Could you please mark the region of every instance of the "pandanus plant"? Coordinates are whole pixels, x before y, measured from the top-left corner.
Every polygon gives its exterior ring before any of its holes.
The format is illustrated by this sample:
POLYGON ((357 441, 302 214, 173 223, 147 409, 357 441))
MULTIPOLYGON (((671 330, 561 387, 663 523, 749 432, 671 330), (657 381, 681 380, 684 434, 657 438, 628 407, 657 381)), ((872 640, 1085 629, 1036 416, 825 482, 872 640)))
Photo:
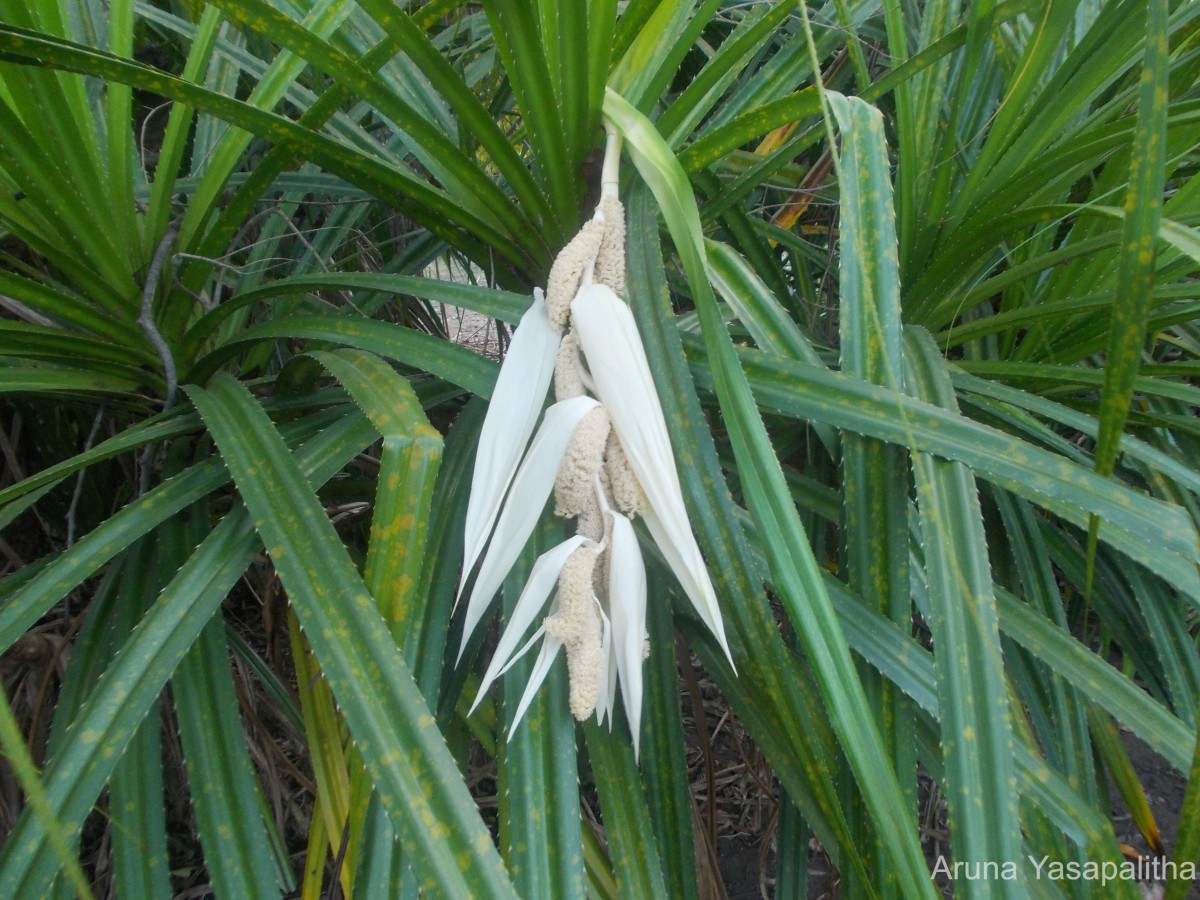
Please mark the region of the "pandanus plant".
POLYGON ((958 881, 955 896, 1138 896, 1136 884, 1039 883, 1026 859, 1122 860, 1106 784, 1117 785, 1150 849, 1185 863, 1200 850, 1196 611, 1200 606, 1197 241, 1196 3, 1155 0, 830 2, 245 0, 175 3, 0 0, 0 454, 1 645, 15 722, 0 702, 0 735, 29 803, 1 807, 0 896, 48 896, 66 870, 76 891, 159 897, 209 887, 220 897, 319 896, 335 880, 347 896, 700 896, 719 892, 715 826, 696 829, 684 719, 704 710, 690 667, 700 664, 764 764, 761 798, 774 805, 775 897, 805 897, 813 837, 850 897, 934 897, 923 825, 944 813, 956 863, 1018 861, 1022 882, 958 881), (1119 721, 1190 779, 1176 844, 1160 837, 1117 728, 1119 721), (503 365, 446 339, 441 303, 518 326, 503 365), (618 180, 610 138, 596 215, 584 172, 608 122, 634 169, 618 180), (162 784, 181 784, 184 757, 191 805, 164 803, 162 784), (541 514, 552 493, 576 534, 541 514), (479 284, 428 277, 443 262, 479 284))

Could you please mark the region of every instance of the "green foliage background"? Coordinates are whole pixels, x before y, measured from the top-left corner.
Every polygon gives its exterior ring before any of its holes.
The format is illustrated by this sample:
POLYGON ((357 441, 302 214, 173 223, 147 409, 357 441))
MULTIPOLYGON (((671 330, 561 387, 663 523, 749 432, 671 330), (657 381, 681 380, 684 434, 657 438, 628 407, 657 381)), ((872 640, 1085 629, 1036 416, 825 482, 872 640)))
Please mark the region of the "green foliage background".
MULTIPOLYGON (((1200 854, 1197 612, 1200 608, 1200 305, 1197 301, 1200 6, 1164 0, 722 2, 269 0, 0 0, 0 384, 5 465, 0 517, 11 561, 0 582, 0 649, 35 654, 56 621, 76 622, 52 707, 19 661, 9 668, 0 739, 28 800, 0 850, 0 895, 170 896, 189 875, 171 871, 162 729, 177 727, 208 883, 220 897, 319 896, 333 878, 351 896, 698 896, 673 635, 683 633, 770 764, 781 790, 775 896, 805 896, 809 831, 836 862, 848 897, 934 896, 918 831, 917 765, 944 791, 955 860, 1119 860, 1106 783, 1115 782, 1152 848, 1181 863, 1200 854), (584 215, 603 114, 624 134, 630 299, 656 376, 696 532, 717 584, 737 675, 656 561, 642 759, 635 761, 626 735, 570 720, 559 670, 518 730, 507 730, 529 664, 514 666, 494 701, 466 720, 461 703, 488 653, 482 631, 456 669, 453 606, 472 453, 498 365, 447 338, 441 303, 514 324, 584 215), (247 669, 302 745, 316 795, 304 858, 292 857, 244 738, 235 672, 247 669), (1176 844, 1162 848, 1116 726, 1119 722, 1189 777, 1176 844), (287 641, 282 654, 263 654, 229 618, 255 589, 287 641), (486 823, 463 775, 473 746, 497 760, 499 806, 486 823), (98 802, 104 805, 112 869, 80 868, 78 834, 98 802), (580 822, 580 772, 599 798, 607 843, 580 822), (468 273, 465 282, 426 277, 434 263, 468 273)), ((1024 863, 1021 882, 958 882, 962 896, 1137 896, 1135 884, 1037 881, 1024 863)))

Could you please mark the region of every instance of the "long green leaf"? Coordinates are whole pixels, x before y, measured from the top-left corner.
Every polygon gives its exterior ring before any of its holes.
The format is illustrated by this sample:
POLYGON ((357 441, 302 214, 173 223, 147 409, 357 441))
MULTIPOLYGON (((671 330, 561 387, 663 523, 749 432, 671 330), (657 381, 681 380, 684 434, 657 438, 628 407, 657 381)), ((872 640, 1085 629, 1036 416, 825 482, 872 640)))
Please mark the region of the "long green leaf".
POLYGON ((8 761, 26 796, 27 806, 38 819, 59 862, 79 897, 90 899, 93 895, 78 859, 72 850, 69 838, 70 830, 64 827, 55 815, 36 767, 29 753, 20 726, 13 713, 6 695, 0 692, 0 744, 8 761))
MULTIPOLYGON (((1098 429, 1096 419, 1043 397, 959 372, 952 372, 952 379, 965 400, 972 394, 996 399, 1020 409, 1026 409, 1040 416, 1094 438, 1098 429)), ((1120 449, 1127 461, 1135 461, 1144 468, 1159 472, 1195 493, 1200 494, 1200 474, 1171 456, 1126 432, 1122 437, 1120 449)))
MULTIPOLYGON (((509 83, 527 129, 533 155, 543 179, 553 213, 553 220, 544 224, 554 229, 548 236, 552 245, 563 246, 579 225, 583 187, 578 171, 582 158, 573 159, 568 155, 572 150, 563 117, 565 112, 556 96, 548 55, 557 45, 558 34, 543 34, 535 3, 530 0, 500 3, 487 0, 484 6, 509 83)), ((583 48, 571 48, 571 52, 579 52, 583 48)))
POLYGON ((658 239, 657 211, 648 192, 641 187, 630 197, 628 291, 663 405, 691 518, 711 569, 718 595, 738 598, 723 610, 739 668, 736 675, 729 669, 720 650, 694 635, 693 643, 726 696, 767 757, 780 780, 804 808, 815 833, 826 847, 836 848, 840 868, 863 867, 849 833, 835 788, 833 741, 827 718, 815 700, 810 675, 787 650, 761 589, 763 567, 756 560, 738 519, 738 509, 729 494, 713 442, 684 360, 677 323, 672 315, 658 239), (738 647, 754 648, 743 655, 738 647))
POLYGON ((448 60, 434 45, 408 14, 385 0, 361 0, 360 5, 403 49, 460 116, 463 123, 486 150, 534 219, 547 219, 550 207, 527 167, 497 123, 494 117, 448 60))
POLYGON ((252 304, 287 296, 322 291, 341 291, 382 292, 405 295, 459 306, 516 323, 529 304, 527 296, 480 286, 441 280, 379 273, 349 272, 332 272, 281 278, 242 293, 203 316, 189 331, 183 354, 190 357, 195 349, 221 328, 230 316, 252 304))
MULTIPOLYGON (((61 554, 26 583, 6 597, 0 609, 0 647, 7 648, 50 607, 137 539, 228 481, 228 475, 217 460, 205 460, 175 476, 168 478, 97 526, 61 554)), ((334 423, 342 416, 323 414, 289 428, 289 438, 310 437, 314 431, 334 423)), ((122 447, 119 437, 111 439, 122 447)))
POLYGON ((1172 859, 1178 868, 1166 887, 1166 900, 1183 900, 1195 880, 1186 877, 1183 871, 1186 865, 1194 873, 1200 865, 1200 731, 1196 736, 1196 745, 1190 769, 1187 786, 1181 807, 1180 824, 1172 859))
MULTIPOLYGON (((194 138, 192 174, 199 176, 197 189, 180 222, 180 240, 184 246, 195 247, 209 220, 220 204, 219 195, 251 142, 251 131, 228 126, 227 122, 207 116, 203 107, 198 107, 200 114, 194 138)), ((248 106, 272 111, 286 96, 302 109, 306 104, 296 96, 298 80, 307 62, 286 49, 274 56, 268 63, 242 48, 241 35, 230 34, 223 22, 216 48, 218 56, 211 64, 204 83, 224 94, 233 95, 242 70, 253 74, 253 84, 246 99, 248 106)), ((303 25, 318 35, 329 35, 336 31, 353 9, 349 0, 316 0, 302 12, 303 25)), ((165 20, 143 5, 142 15, 167 25, 173 24, 170 18, 165 20)))
MULTIPOLYGON (((852 380, 833 372, 744 349, 738 351, 758 402, 766 409, 786 415, 815 420, 965 463, 981 477, 1085 528, 1091 513, 1101 516, 1100 538, 1131 556, 1200 602, 1200 576, 1195 568, 1200 552, 1196 529, 1181 509, 1101 478, 1087 469, 1033 445, 928 404, 852 380)), ((712 385, 709 363, 696 356, 692 367, 701 385, 712 385)))
POLYGON ((1072 637, 1068 632, 1052 623, 1005 591, 996 590, 1002 632, 1045 661, 1083 693, 1127 725, 1178 770, 1183 771, 1190 765, 1195 736, 1181 721, 1149 697, 1142 689, 1072 637))
POLYGON ((1137 600, 1146 628, 1148 641, 1162 666, 1164 680, 1176 714, 1189 726, 1198 720, 1197 704, 1200 700, 1200 658, 1196 652, 1195 638, 1189 633, 1186 605, 1171 590, 1169 586, 1156 579, 1146 577, 1137 569, 1124 573, 1137 600))
POLYGON ((128 366, 154 364, 156 357, 148 350, 142 347, 132 347, 125 343, 118 344, 92 338, 59 328, 5 320, 0 323, 0 334, 3 338, 6 353, 18 356, 53 359, 67 359, 122 363, 128 366))
MULTIPOLYGON (((15 59, 105 78, 160 94, 210 112, 246 130, 276 142, 290 142, 310 159, 339 174, 416 219, 454 245, 476 250, 456 225, 487 241, 498 256, 519 264, 524 261, 522 254, 505 236, 443 192, 404 170, 387 164, 377 158, 355 153, 337 140, 312 132, 284 117, 255 107, 143 65, 126 61, 44 35, 30 34, 3 24, 0 28, 0 50, 15 59)), ((475 253, 481 262, 486 260, 486 254, 475 253)))
POLYGON ((741 74, 751 55, 758 51, 782 22, 794 12, 790 4, 778 4, 771 8, 752 8, 697 76, 663 114, 658 124, 672 147, 678 147, 684 137, 709 113, 733 80, 741 74))
POLYGON ((208 424, 255 521, 383 801, 400 836, 415 851, 411 859, 424 887, 460 896, 512 896, 512 887, 455 763, 387 627, 324 512, 265 414, 246 390, 229 378, 217 377, 208 391, 192 388, 190 394, 208 424))
MULTIPOLYGON (((1058 769, 1091 805, 1096 803, 1098 793, 1083 698, 1049 665, 1042 663, 1033 673, 1038 680, 1037 697, 1029 697, 1026 702, 1048 760, 1058 769)), ((1004 491, 990 491, 999 510, 1004 529, 1004 539, 992 545, 996 547, 993 558, 1012 558, 1022 594, 1034 608, 1061 627, 1067 628, 1067 617, 1048 549, 1042 539, 1032 506, 1004 491)), ((1021 651, 1011 645, 1004 650, 1011 670, 1021 651)))
MULTIPOLYGON (((732 150, 779 127, 820 114, 819 96, 814 89, 809 88, 748 110, 729 122, 707 133, 688 146, 678 157, 687 172, 698 172, 725 157, 732 150)), ((789 153, 795 149, 789 146, 789 153)))
POLYGON ((380 483, 376 496, 364 579, 400 646, 420 644, 425 592, 421 583, 432 493, 441 459, 442 437, 429 423, 410 384, 380 358, 360 351, 346 350, 333 353, 317 352, 312 355, 335 375, 384 438, 380 462, 380 483))
MULTIPOLYGON (((111 85, 105 93, 104 102, 106 137, 105 155, 109 221, 115 240, 132 267, 141 263, 142 249, 132 199, 134 180, 134 163, 136 150, 134 144, 133 91, 126 85, 111 85)), ((107 11, 108 50, 116 55, 131 59, 134 51, 134 0, 112 0, 107 11)))
MULTIPOLYGON (((360 351, 344 350, 332 353, 315 351, 312 355, 335 375, 384 438, 364 579, 398 645, 405 649, 405 658, 415 667, 421 660, 431 567, 426 556, 432 496, 442 453, 442 436, 430 425, 410 384, 379 357, 360 351)), ((369 801, 372 787, 364 771, 357 766, 352 774, 349 799, 350 833, 343 873, 354 873, 360 854, 371 851, 362 845, 364 841, 393 850, 394 832, 381 804, 369 801), (367 816, 357 814, 365 808, 367 816)), ((330 736, 340 752, 340 736, 335 732, 330 736)), ((436 700, 425 690, 431 704, 436 700)))
MULTIPOLYGON (((113 888, 124 896, 159 896, 170 891, 170 870, 165 809, 160 702, 154 702, 113 772, 109 785, 109 815, 112 824, 113 888)), ((171 560, 157 554, 161 543, 169 543, 182 527, 180 520, 171 520, 152 537, 142 538, 116 568, 121 571, 114 604, 98 603, 110 613, 90 623, 88 638, 109 645, 104 648, 81 648, 79 677, 98 680, 104 672, 95 663, 108 663, 152 603, 168 574, 174 572, 181 560, 171 560), (104 634, 95 635, 100 626, 104 634)), ((69 722, 78 712, 78 702, 70 702, 60 711, 56 710, 56 722, 69 722)), ((83 687, 91 689, 95 683, 89 680, 83 687)), ((69 724, 63 734, 69 735, 69 724)))
MULTIPOLYGON (((241 186, 232 200, 224 204, 215 224, 211 226, 195 249, 195 256, 184 266, 180 276, 184 289, 195 292, 201 290, 214 267, 214 259, 223 255, 269 187, 283 176, 284 171, 294 166, 297 150, 289 140, 279 140, 251 171, 240 178, 241 186)), ((352 95, 349 85, 339 83, 331 86, 300 117, 298 124, 309 130, 318 131, 332 118, 335 124, 343 124, 336 114, 352 95)), ((359 64, 370 70, 376 70, 394 56, 397 48, 390 40, 382 40, 359 58, 359 64)), ((216 169, 215 165, 206 167, 200 183, 192 182, 192 193, 203 192, 209 179, 232 183, 240 177, 216 169)), ((204 149, 198 135, 196 153, 204 149)), ((201 124, 212 121, 211 117, 201 117, 201 124)), ((306 173, 306 181, 311 180, 315 173, 306 173)), ((350 137, 353 143, 358 136, 354 132, 350 137)), ((212 152, 214 157, 222 151, 218 149, 212 152)), ((364 197, 371 196, 369 192, 363 192, 364 197)), ((157 11, 145 10, 150 15, 157 11)))
POLYGON ((1162 839, 1137 771, 1120 738, 1116 725, 1106 712, 1093 704, 1088 706, 1087 713, 1092 739, 1098 760, 1102 761, 1112 781, 1112 785, 1125 804, 1133 824, 1144 838, 1152 853, 1162 855, 1163 850, 1162 839))
POLYGON ((111 229, 104 229, 94 215, 110 201, 95 160, 84 158, 97 151, 97 134, 85 128, 94 121, 89 111, 80 116, 58 89, 57 77, 48 73, 17 73, 10 71, 6 81, 15 81, 0 102, 0 125, 7 137, 0 149, 0 171, 31 189, 18 204, 11 193, 0 206, 12 226, 52 251, 51 258, 62 259, 68 278, 99 285, 95 300, 111 315, 128 312, 135 288, 128 254, 122 251, 111 229))
POLYGON ((202 631, 172 678, 173 696, 199 834, 213 888, 222 896, 267 896, 291 889, 295 878, 289 870, 281 870, 270 832, 262 819, 265 807, 246 746, 221 620, 214 618, 202 631))
POLYGON ((26 364, 21 366, 0 366, 0 394, 31 393, 113 394, 130 396, 134 395, 145 379, 131 379, 117 375, 105 375, 93 371, 45 364, 35 365, 26 364))
MULTIPOLYGON (((868 382, 899 390, 903 383, 903 345, 900 318, 900 289, 894 212, 881 113, 864 102, 829 92, 825 94, 843 138, 837 161, 841 193, 840 305, 839 312, 841 372, 868 382)), ((849 586, 869 605, 900 624, 911 620, 908 532, 909 482, 904 449, 861 435, 844 433, 841 445, 843 560, 849 586)), ((907 706, 895 690, 866 667, 859 669, 888 753, 888 763, 903 781, 911 824, 916 822, 915 785, 909 776, 916 766, 912 724, 903 720, 907 706)), ((881 892, 894 897, 897 887, 893 874, 885 863, 878 873, 881 892)))
POLYGON ((584 727, 608 842, 619 892, 622 897, 668 897, 648 808, 631 745, 627 733, 612 733, 589 718, 584 727))
POLYGON ((288 615, 288 629, 297 682, 309 686, 300 697, 302 726, 311 761, 316 791, 309 846, 310 857, 305 878, 305 892, 312 897, 316 885, 315 866, 311 857, 341 856, 343 862, 339 875, 339 887, 346 893, 353 892, 357 858, 360 852, 357 840, 358 816, 351 816, 352 777, 357 780, 360 802, 370 800, 370 782, 361 766, 350 772, 345 753, 342 724, 338 716, 334 698, 294 615, 288 615))
POLYGON ((224 480, 219 464, 209 461, 165 481, 131 505, 126 507, 81 538, 19 590, 9 595, 0 611, 0 646, 8 647, 51 606, 69 591, 140 537, 219 486, 224 480))
MULTIPOLYGON (((51 803, 72 833, 77 831, 131 737, 202 622, 169 633, 163 634, 164 615, 151 612, 107 671, 103 691, 95 691, 76 718, 73 739, 65 742, 46 767, 47 794, 51 803)), ((187 625, 186 613, 200 613, 205 622, 253 557, 253 546, 243 546, 239 553, 238 538, 250 538, 247 521, 240 530, 235 523, 216 530, 175 579, 178 590, 163 595, 168 601, 159 607, 171 609, 170 628, 187 625), (198 611, 194 597, 208 600, 208 610, 198 611), (174 600, 183 594, 186 585, 186 612, 174 600)), ((58 863, 48 849, 45 829, 25 816, 17 824, 0 855, 0 887, 7 896, 39 896, 57 873, 58 863)))
MULTIPOLYGON (((646 664, 645 712, 641 745, 641 769, 668 896, 694 897, 699 895, 693 827, 693 802, 690 791, 679 690, 680 686, 670 608, 665 603, 649 603, 647 613, 650 652, 646 664)), ((666 596, 667 585, 650 583, 649 596, 666 596)))
POLYGON ((532 224, 519 208, 515 208, 477 164, 376 76, 328 42, 261 0, 212 0, 232 21, 266 34, 339 81, 354 84, 358 95, 411 136, 425 162, 453 194, 463 199, 472 198, 490 213, 489 219, 502 235, 526 246, 526 251, 536 255, 539 249, 532 224))
POLYGON ((463 347, 415 330, 384 321, 343 316, 294 316, 277 319, 238 332, 234 339, 202 360, 190 376, 191 380, 204 381, 227 360, 247 345, 268 340, 287 338, 324 342, 366 350, 391 358, 444 378, 479 396, 490 397, 498 368, 495 363, 463 347))
MULTIPOLYGON (((913 458, 923 543, 926 581, 932 612, 929 622, 934 644, 950 822, 954 835, 955 860, 982 865, 990 860, 1020 860, 1021 830, 1016 798, 1017 784, 1004 663, 1002 658, 995 600, 977 487, 967 466, 918 452, 913 458)), ((909 390, 928 401, 954 409, 954 396, 943 361, 927 332, 913 330, 908 333, 907 350, 909 390)), ((1024 896, 1013 881, 967 881, 961 887, 967 897, 1024 896)))
MULTIPOLYGON (((1112 308, 1108 349, 1105 359, 1104 384, 1100 402, 1100 425, 1095 454, 1096 472, 1110 476, 1115 465, 1120 438, 1129 410, 1143 347, 1155 276, 1156 239, 1161 211, 1166 149, 1167 85, 1169 53, 1167 28, 1168 0, 1149 0, 1146 6, 1146 45, 1134 142, 1137 149, 1132 155, 1121 247, 1116 278, 1116 298, 1112 308)), ((1099 524, 1094 518, 1089 524, 1089 572, 1094 556, 1099 524)))
MULTIPOLYGON (((960 368, 967 373, 1028 385, 1031 389, 1051 385, 1078 385, 1080 391, 1089 391, 1106 380, 1106 371, 1079 367, 1032 363, 979 361, 963 360, 960 368)), ((1130 385, 1131 389, 1148 395, 1165 397, 1194 405, 1200 403, 1200 389, 1164 378, 1144 376, 1135 376, 1130 385)))
MULTIPOLYGON (((179 186, 179 171, 185 150, 188 133, 195 113, 192 108, 178 102, 172 104, 154 174, 147 218, 148 223, 147 232, 155 245, 166 231, 176 190, 179 186)), ((193 82, 199 81, 213 54, 222 20, 219 10, 211 6, 206 6, 195 31, 181 75, 182 80, 193 82)))
MULTIPOLYGON (((838 613, 858 653, 913 699, 924 711, 936 718, 939 714, 935 668, 932 654, 920 646, 897 626, 867 609, 830 576, 827 580, 838 605, 838 613)), ((1022 796, 1029 797, 1077 844, 1096 850, 1089 858, 1115 858, 1118 853, 1111 823, 1093 807, 1086 803, 1068 782, 1025 745, 1016 743, 1015 758, 1021 781, 1022 796)), ((922 749, 922 756, 928 766, 939 769, 940 750, 934 736, 931 750, 922 749)), ((1121 676, 1081 647, 1082 655, 1093 657, 1096 671, 1112 673, 1119 681, 1121 676)), ((1055 663, 1054 654, 1042 655, 1049 664, 1055 663)), ((1002 631, 1005 626, 1002 609, 1002 631)), ((1142 695, 1143 701, 1154 704, 1142 695)))
POLYGON ((718 595, 739 598, 725 613, 736 658, 743 659, 736 675, 723 663, 721 651, 707 652, 703 642, 698 649, 723 691, 766 754, 781 781, 805 807, 815 832, 826 846, 848 848, 841 857, 840 866, 861 865, 849 836, 833 782, 834 757, 832 736, 826 718, 813 700, 809 673, 796 665, 779 635, 778 628, 761 591, 762 567, 755 559, 739 521, 738 510, 728 492, 715 447, 682 356, 679 333, 671 312, 656 222, 657 215, 648 192, 640 188, 630 198, 629 251, 629 294, 659 391, 672 442, 680 460, 679 472, 690 514, 711 569, 718 595), (740 656, 738 646, 754 647, 754 652, 740 656), (760 713, 761 704, 769 706, 770 715, 760 713))
MULTIPOLYGON (((648 17, 640 29, 629 34, 630 44, 614 66, 608 80, 609 87, 626 97, 632 104, 640 109, 656 101, 662 92, 652 90, 654 82, 662 78, 664 73, 670 78, 690 43, 681 39, 697 6, 703 0, 680 0, 680 2, 661 2, 648 4, 654 11, 646 10, 648 17)), ((629 19, 631 24, 637 20, 630 14, 629 19)))
MULTIPOLYGON (((72 834, 79 829, 135 730, 185 654, 260 549, 249 515, 239 508, 224 518, 181 568, 123 646, 73 721, 74 729, 45 767, 46 796, 54 812, 72 834)), ((24 813, 0 852, 0 892, 7 896, 40 896, 60 869, 43 823, 24 813)), ((374 433, 361 416, 346 417, 309 441, 300 452, 300 462, 309 477, 323 484, 374 438, 374 433)))
POLYGON ((12 301, 32 312, 34 321, 39 317, 77 332, 87 332, 117 344, 128 345, 129 329, 128 323, 119 317, 108 314, 94 302, 58 283, 35 281, 14 272, 0 269, 0 289, 12 301))
POLYGON ((876 765, 885 751, 839 625, 831 607, 814 558, 737 355, 719 313, 705 267, 699 215, 684 172, 651 124, 611 90, 606 99, 605 112, 627 139, 631 155, 663 211, 667 226, 674 236, 696 300, 722 411, 726 418, 751 512, 763 532, 772 576, 815 669, 822 697, 879 831, 882 851, 894 865, 899 885, 908 897, 932 896, 933 889, 915 832, 884 832, 884 826, 906 819, 906 806, 894 773, 876 765))

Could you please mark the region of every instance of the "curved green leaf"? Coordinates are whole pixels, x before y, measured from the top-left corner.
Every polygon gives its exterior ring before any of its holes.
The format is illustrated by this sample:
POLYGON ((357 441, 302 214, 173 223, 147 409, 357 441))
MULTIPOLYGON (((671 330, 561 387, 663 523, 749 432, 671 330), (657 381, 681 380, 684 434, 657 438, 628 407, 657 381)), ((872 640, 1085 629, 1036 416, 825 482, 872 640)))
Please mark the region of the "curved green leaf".
POLYGON ((0 743, 11 766, 26 795, 28 806, 40 821, 58 861, 78 896, 89 900, 93 896, 88 882, 77 857, 71 849, 68 830, 58 821, 48 799, 35 764, 29 754, 21 728, 14 715, 6 695, 0 692, 0 743))
POLYGON ((376 158, 353 152, 340 142, 311 131, 285 117, 262 110, 155 69, 50 37, 0 25, 0 52, 29 64, 52 65, 60 69, 105 78, 159 94, 204 110, 250 132, 276 142, 288 141, 304 155, 396 207, 455 245, 469 246, 460 228, 488 242, 497 254, 519 265, 525 258, 508 239, 439 189, 432 187, 405 170, 393 167, 376 158))
MULTIPOLYGON (((1116 484, 1064 458, 947 411, 824 369, 769 356, 749 348, 737 351, 757 399, 764 408, 785 415, 811 419, 968 464, 980 476, 1084 528, 1091 513, 1101 516, 1101 539, 1134 558, 1200 602, 1200 576, 1196 568, 1200 547, 1196 529, 1182 509, 1116 484)), ((712 384, 708 363, 696 356, 691 363, 698 380, 704 387, 712 384)))
POLYGON ((779 779, 804 808, 814 831, 826 847, 839 847, 839 867, 863 866, 848 830, 834 783, 834 748, 827 718, 814 701, 810 673, 798 666, 786 649, 761 590, 762 568, 754 557, 738 520, 696 392, 683 360, 679 329, 671 313, 658 238, 657 213, 646 190, 637 190, 630 199, 628 290, 651 368, 654 372, 693 525, 711 569, 718 595, 737 599, 722 608, 728 624, 727 633, 740 668, 736 675, 729 669, 719 648, 698 636, 692 641, 727 698, 764 751, 779 779))
POLYGON ((996 589, 1002 631, 1036 655, 1048 661, 1054 669, 1100 706, 1116 716, 1180 771, 1185 771, 1190 764, 1195 736, 1181 721, 1152 700, 1136 685, 1064 631, 1003 590, 996 589))
POLYGON ((190 358, 192 351, 218 330, 229 317, 251 304, 280 297, 318 291, 346 291, 381 292, 411 296, 458 306, 515 323, 530 303, 528 297, 501 290, 456 282, 381 273, 351 272, 332 272, 281 278, 242 293, 203 316, 189 331, 183 353, 190 358))
MULTIPOLYGON (((229 476, 217 460, 207 460, 169 478, 113 515, 68 548, 20 588, 9 595, 0 608, 0 647, 7 648, 50 607, 116 555, 169 518, 227 482, 229 476)), ((289 437, 310 436, 315 430, 336 422, 341 416, 324 414, 289 430, 289 437)))
MULTIPOLYGON (((983 865, 987 860, 1021 860, 1021 826, 1016 800, 1017 780, 1004 663, 1002 658, 995 599, 977 488, 968 467, 920 452, 913 455, 927 587, 932 614, 928 619, 933 638, 940 712, 940 738, 946 770, 950 823, 955 835, 955 859, 983 865)), ((954 410, 955 400, 943 362, 927 332, 909 331, 907 353, 909 391, 929 401, 954 410)), ((968 881, 963 887, 966 896, 1024 896, 1013 880, 996 883, 968 881)))
POLYGON ((228 343, 200 361, 188 379, 204 382, 228 359, 251 344, 283 338, 325 342, 365 350, 393 359, 443 378, 479 396, 489 397, 498 371, 497 364, 465 348, 416 330, 383 321, 345 316, 293 316, 270 321, 241 331, 228 343))
POLYGON ((270 896, 293 888, 294 877, 263 817, 266 807, 246 745, 222 621, 215 616, 203 629, 173 675, 171 687, 189 784, 193 785, 192 804, 211 882, 217 894, 224 896, 270 896))
POLYGON ((877 766, 885 751, 853 663, 819 575, 819 568, 809 545, 746 378, 718 310, 706 270, 698 210, 684 172, 651 124, 611 90, 606 98, 605 111, 626 139, 635 163, 656 197, 675 240, 696 301, 721 407, 737 458, 750 510, 762 529, 772 577, 813 665, 824 704, 856 776, 865 801, 880 831, 881 852, 893 863, 901 889, 911 897, 932 896, 933 889, 915 832, 884 832, 882 825, 904 820, 906 807, 894 772, 877 766))
POLYGON ((645 794, 627 733, 613 734, 589 717, 584 727, 589 755, 591 761, 619 893, 623 897, 668 897, 645 794))
POLYGON ((411 861, 424 888, 458 896, 513 897, 508 877, 459 771, 382 617, 324 512, 269 420, 248 392, 231 378, 217 377, 208 391, 192 388, 189 393, 212 432, 277 569, 384 804, 402 840, 414 849, 411 861))
MULTIPOLYGON (((213 529, 171 581, 119 651, 75 717, 59 749, 54 752, 45 769, 48 802, 71 834, 79 829, 131 737, 184 655, 260 549, 249 515, 239 508, 230 513, 213 529)), ((0 852, 0 891, 6 896, 41 896, 60 868, 44 825, 25 811, 0 852)), ((361 416, 344 417, 308 441, 299 452, 300 465, 316 483, 324 483, 374 438, 374 432, 361 416)))
POLYGON ((525 247, 526 252, 536 256, 541 249, 536 239, 536 232, 520 208, 514 207, 484 171, 453 142, 429 123, 396 93, 386 87, 378 77, 319 36, 261 0, 212 0, 232 21, 269 36, 340 82, 354 85, 356 94, 410 135, 428 166, 447 187, 449 193, 463 199, 471 197, 490 213, 489 221, 503 237, 525 247))

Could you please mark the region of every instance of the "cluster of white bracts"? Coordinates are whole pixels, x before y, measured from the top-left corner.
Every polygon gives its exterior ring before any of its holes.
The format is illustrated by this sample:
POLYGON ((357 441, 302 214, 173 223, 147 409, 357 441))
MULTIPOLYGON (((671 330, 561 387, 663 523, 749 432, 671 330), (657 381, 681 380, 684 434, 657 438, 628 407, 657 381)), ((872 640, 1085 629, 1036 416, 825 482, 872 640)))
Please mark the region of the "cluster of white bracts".
POLYGON ((617 143, 610 138, 601 202, 594 216, 560 254, 551 270, 544 298, 539 290, 515 333, 497 383, 481 435, 466 522, 462 584, 483 556, 466 609, 462 649, 533 530, 552 489, 557 515, 576 519, 576 535, 538 557, 484 677, 475 704, 502 673, 540 638, 545 638, 513 723, 519 722, 561 648, 567 657, 572 714, 582 721, 594 712, 601 722, 612 715, 618 681, 636 749, 638 745, 645 638, 646 582, 643 562, 631 519, 639 514, 700 616, 729 654, 713 587, 688 522, 664 419, 632 313, 620 297, 624 289, 624 213, 616 194, 617 143), (552 377, 556 396, 531 444, 529 440, 552 377), (523 646, 521 641, 544 608, 550 598, 550 612, 523 646))

